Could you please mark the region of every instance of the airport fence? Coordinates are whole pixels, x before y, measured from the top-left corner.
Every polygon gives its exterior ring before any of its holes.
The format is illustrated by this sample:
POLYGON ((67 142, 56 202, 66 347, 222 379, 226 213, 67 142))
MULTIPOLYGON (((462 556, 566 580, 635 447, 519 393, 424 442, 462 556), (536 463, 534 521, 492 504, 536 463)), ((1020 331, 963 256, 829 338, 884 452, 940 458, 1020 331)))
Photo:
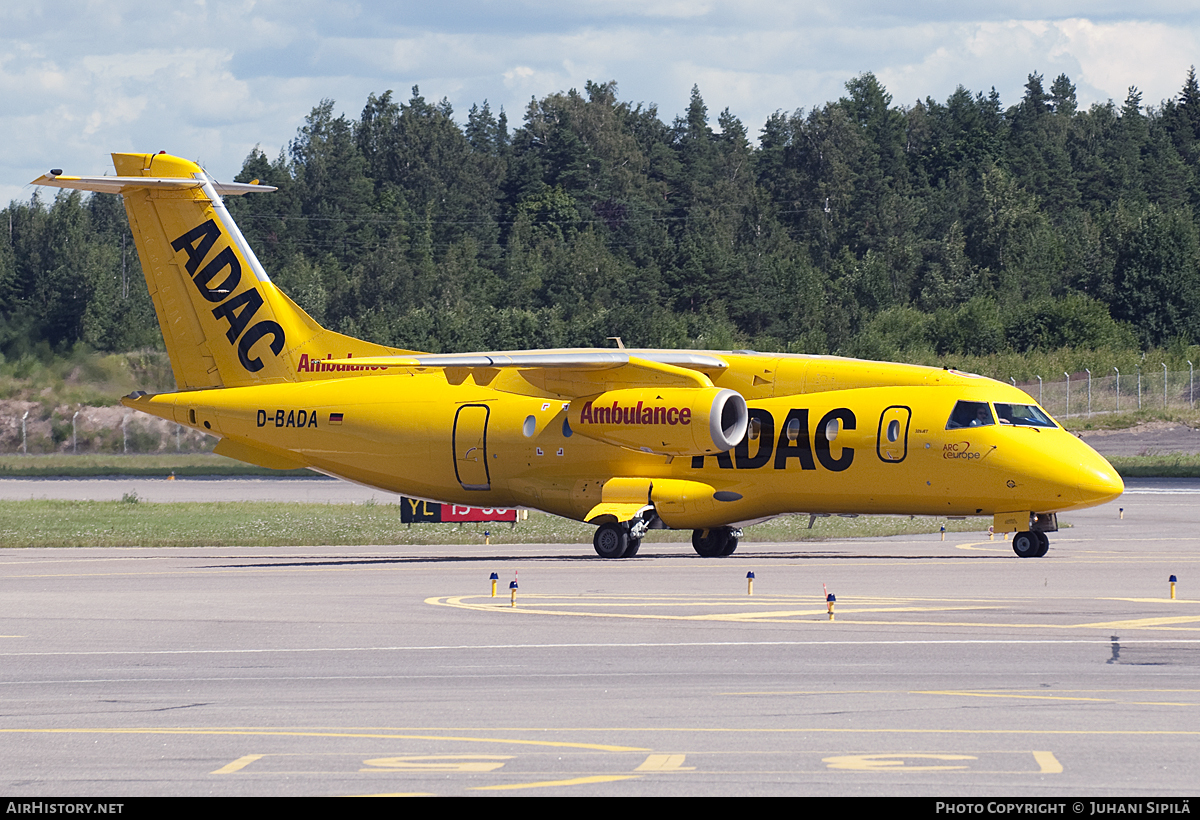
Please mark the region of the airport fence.
POLYGON ((1144 409, 1191 409, 1196 406, 1197 388, 1194 368, 1186 371, 1168 371, 1164 369, 1140 368, 1131 373, 1122 373, 1113 367, 1103 375, 1086 371, 1021 383, 1012 381, 1056 417, 1085 416, 1101 413, 1128 412, 1144 409))
POLYGON ((180 453, 189 454, 211 452, 216 439, 169 421, 140 414, 122 407, 63 406, 50 407, 34 402, 5 402, 5 412, 0 415, 0 453, 33 455, 42 454, 90 455, 99 453, 118 454, 180 453))

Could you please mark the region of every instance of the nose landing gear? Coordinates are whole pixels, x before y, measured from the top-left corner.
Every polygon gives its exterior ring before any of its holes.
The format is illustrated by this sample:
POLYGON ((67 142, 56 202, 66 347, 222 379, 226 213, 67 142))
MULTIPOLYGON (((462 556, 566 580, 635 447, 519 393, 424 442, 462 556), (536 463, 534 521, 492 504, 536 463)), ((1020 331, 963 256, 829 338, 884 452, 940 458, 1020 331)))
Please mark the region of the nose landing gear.
POLYGON ((1025 558, 1044 557, 1049 550, 1049 540, 1047 535, 1040 531, 1017 532, 1013 537, 1012 544, 1013 550, 1018 557, 1025 558))

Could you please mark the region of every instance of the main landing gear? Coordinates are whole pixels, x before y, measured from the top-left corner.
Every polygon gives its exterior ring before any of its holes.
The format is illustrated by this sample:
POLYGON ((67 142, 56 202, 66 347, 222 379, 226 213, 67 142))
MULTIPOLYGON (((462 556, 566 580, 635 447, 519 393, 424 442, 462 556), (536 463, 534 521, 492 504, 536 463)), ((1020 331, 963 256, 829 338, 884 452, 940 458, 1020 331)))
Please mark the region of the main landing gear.
POLYGON ((629 523, 612 522, 600 525, 595 532, 593 539, 594 549, 599 556, 606 559, 629 558, 636 556, 648 526, 644 521, 639 519, 629 523))
POLYGON ((692 543, 695 550, 701 557, 718 557, 731 555, 737 547, 743 531, 729 527, 721 527, 705 530, 693 530, 692 543))
POLYGON ((1032 558, 1045 556, 1049 548, 1049 540, 1047 535, 1040 531, 1027 531, 1015 533, 1011 544, 1015 553, 1019 558, 1032 558))

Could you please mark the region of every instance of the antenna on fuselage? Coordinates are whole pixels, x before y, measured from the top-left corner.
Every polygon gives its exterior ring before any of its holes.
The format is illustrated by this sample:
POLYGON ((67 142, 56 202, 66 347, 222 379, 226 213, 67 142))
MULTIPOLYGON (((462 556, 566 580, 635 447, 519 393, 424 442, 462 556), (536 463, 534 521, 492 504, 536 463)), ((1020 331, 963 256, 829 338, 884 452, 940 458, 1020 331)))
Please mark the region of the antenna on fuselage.
POLYGON ((621 336, 616 336, 614 337, 607 337, 608 340, 612 340, 616 341, 618 349, 624 350, 625 348, 621 336))

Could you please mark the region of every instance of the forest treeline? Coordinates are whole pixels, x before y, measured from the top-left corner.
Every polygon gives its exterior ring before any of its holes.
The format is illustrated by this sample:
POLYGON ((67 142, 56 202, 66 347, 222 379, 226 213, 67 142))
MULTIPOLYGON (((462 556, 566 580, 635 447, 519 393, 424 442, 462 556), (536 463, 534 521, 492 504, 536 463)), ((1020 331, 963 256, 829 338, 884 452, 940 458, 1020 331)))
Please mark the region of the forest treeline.
MULTIPOLYGON (((768 118, 753 142, 746 126, 727 109, 713 118, 696 88, 686 111, 667 123, 654 106, 621 101, 613 81, 532 100, 517 127, 484 103, 472 106, 460 125, 449 103, 371 94, 357 119, 336 114, 333 101, 320 102, 278 157, 253 150, 236 179, 278 186, 278 193, 229 199, 229 207, 272 278, 318 321, 342 332, 405 348, 436 352, 569 346, 610 346, 617 335, 627 346, 745 348, 911 360, 924 355, 1043 351, 1063 347, 1126 350, 1200 342, 1200 86, 1192 69, 1176 97, 1151 107, 1133 87, 1124 101, 1079 108, 1070 78, 1030 75, 1022 99, 1006 109, 997 94, 958 89, 945 100, 898 106, 873 74, 853 78, 837 102, 768 118)), ((110 352, 162 344, 119 199, 62 193, 9 204, 0 223, 0 345, 7 355, 39 345, 60 349, 81 343, 110 352)))

